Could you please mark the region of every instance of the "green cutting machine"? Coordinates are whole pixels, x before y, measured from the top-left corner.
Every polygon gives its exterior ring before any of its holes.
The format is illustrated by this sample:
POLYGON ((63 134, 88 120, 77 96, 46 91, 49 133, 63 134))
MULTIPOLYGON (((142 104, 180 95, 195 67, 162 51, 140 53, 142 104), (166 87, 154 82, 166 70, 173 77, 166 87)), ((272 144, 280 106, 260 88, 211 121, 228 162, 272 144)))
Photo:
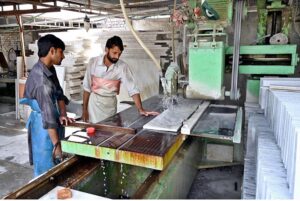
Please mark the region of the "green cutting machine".
MULTIPOLYGON (((223 29, 230 24, 232 16, 232 1, 226 3, 227 9, 220 11, 218 6, 214 7, 216 12, 220 12, 220 20, 211 20, 204 22, 194 22, 194 26, 189 25, 189 27, 195 27, 191 34, 185 34, 191 41, 188 46, 188 84, 185 91, 186 98, 195 98, 215 100, 222 100, 227 95, 236 101, 239 97, 239 94, 232 98, 232 91, 225 91, 223 82, 224 78, 224 71, 225 67, 232 66, 232 78, 237 80, 238 74, 244 74, 248 75, 247 81, 246 98, 246 102, 258 102, 260 77, 265 76, 293 75, 299 59, 297 53, 297 45, 292 44, 288 44, 287 36, 290 25, 286 19, 290 18, 291 12, 286 12, 290 8, 286 5, 279 5, 275 2, 261 4, 261 0, 257 2, 258 14, 264 13, 265 17, 258 16, 258 45, 248 45, 244 46, 239 44, 240 32, 234 35, 234 46, 228 46, 227 39, 227 35, 223 29), (266 26, 269 22, 273 24, 269 34, 267 28, 262 29, 262 24, 266 26), (274 22, 280 18, 283 23, 282 28, 278 28, 278 23, 274 22), (236 64, 236 71, 234 71, 234 61, 236 64), (236 77, 233 76, 236 72, 236 77)), ((235 29, 241 29, 241 19, 236 19, 239 13, 244 16, 245 5, 241 3, 241 7, 236 6, 235 23, 235 29)), ((190 1, 190 6, 197 6, 194 0, 190 1)), ((212 5, 219 1, 212 0, 207 2, 212 5)), ((239 1, 235 1, 237 6, 239 1)))

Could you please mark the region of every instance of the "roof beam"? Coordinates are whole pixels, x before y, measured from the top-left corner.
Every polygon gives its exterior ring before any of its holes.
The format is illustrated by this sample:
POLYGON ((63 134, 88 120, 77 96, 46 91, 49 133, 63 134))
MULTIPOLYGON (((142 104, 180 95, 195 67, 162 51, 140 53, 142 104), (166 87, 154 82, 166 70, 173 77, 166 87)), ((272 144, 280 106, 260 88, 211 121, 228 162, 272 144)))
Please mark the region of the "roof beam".
POLYGON ((37 13, 54 12, 59 12, 60 10, 60 8, 58 7, 55 7, 51 8, 44 8, 36 9, 20 10, 3 11, 0 12, 0 16, 6 16, 17 15, 28 14, 37 13))
POLYGON ((3 11, 3 9, 0 13, 0 16, 20 15, 25 14, 37 13, 54 12, 59 12, 60 10, 60 8, 56 6, 56 0, 2 0, 2 2, 7 3, 6 6, 8 3, 12 3, 10 4, 13 5, 13 10, 7 11, 3 11), (22 5, 23 4, 32 4, 32 9, 28 9, 20 10, 20 5, 22 5), (53 5, 43 4, 47 2, 53 2, 53 5), (37 6, 42 6, 46 8, 37 8, 37 6))
POLYGON ((56 0, 2 0, 0 1, 8 4, 10 3, 13 4, 26 4, 39 5, 43 6, 52 7, 52 5, 44 4, 45 3, 53 2, 55 6, 56 4, 56 0))

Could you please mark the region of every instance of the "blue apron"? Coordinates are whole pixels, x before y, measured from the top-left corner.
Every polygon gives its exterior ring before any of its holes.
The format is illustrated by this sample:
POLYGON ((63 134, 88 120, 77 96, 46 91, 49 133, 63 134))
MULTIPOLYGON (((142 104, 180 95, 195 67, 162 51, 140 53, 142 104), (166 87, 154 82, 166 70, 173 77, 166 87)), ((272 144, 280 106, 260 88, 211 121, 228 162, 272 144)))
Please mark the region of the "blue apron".
MULTIPOLYGON (((35 99, 24 98, 20 100, 20 104, 25 104, 31 107, 32 111, 26 124, 26 128, 28 129, 28 140, 29 144, 30 160, 33 164, 34 168, 34 178, 42 174, 50 169, 55 166, 52 158, 52 154, 54 146, 53 145, 47 130, 43 128, 42 118, 41 111, 38 104, 35 99)), ((59 139, 62 139, 64 136, 64 129, 61 125, 57 130, 58 130, 59 139)), ((57 109, 57 116, 59 119, 59 114, 57 109)))

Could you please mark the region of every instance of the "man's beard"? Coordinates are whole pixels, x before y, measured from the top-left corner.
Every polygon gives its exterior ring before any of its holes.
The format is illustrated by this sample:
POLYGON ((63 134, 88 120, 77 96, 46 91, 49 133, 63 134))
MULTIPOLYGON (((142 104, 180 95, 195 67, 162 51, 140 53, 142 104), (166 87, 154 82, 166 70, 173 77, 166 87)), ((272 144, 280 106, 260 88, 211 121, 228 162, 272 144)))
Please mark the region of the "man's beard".
POLYGON ((116 63, 118 62, 118 59, 113 58, 112 59, 108 53, 107 56, 107 57, 110 62, 115 64, 116 63))

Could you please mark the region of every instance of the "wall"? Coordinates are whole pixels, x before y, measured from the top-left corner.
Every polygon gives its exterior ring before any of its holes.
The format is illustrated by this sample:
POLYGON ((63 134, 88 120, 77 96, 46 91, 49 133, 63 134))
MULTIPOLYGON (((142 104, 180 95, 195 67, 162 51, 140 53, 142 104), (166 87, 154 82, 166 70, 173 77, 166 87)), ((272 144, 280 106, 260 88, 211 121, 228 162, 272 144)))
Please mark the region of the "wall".
MULTIPOLYGON (((16 63, 9 61, 14 59, 14 57, 10 56, 12 57, 8 58, 8 54, 11 49, 18 50, 20 51, 21 49, 20 40, 20 36, 18 30, 18 28, 17 27, 15 32, 8 32, 0 31, 0 52, 3 52, 4 55, 11 71, 14 71, 16 68, 16 63)), ((25 44, 25 50, 28 50, 28 44, 32 42, 34 33, 30 32, 25 32, 24 36, 25 44)))

